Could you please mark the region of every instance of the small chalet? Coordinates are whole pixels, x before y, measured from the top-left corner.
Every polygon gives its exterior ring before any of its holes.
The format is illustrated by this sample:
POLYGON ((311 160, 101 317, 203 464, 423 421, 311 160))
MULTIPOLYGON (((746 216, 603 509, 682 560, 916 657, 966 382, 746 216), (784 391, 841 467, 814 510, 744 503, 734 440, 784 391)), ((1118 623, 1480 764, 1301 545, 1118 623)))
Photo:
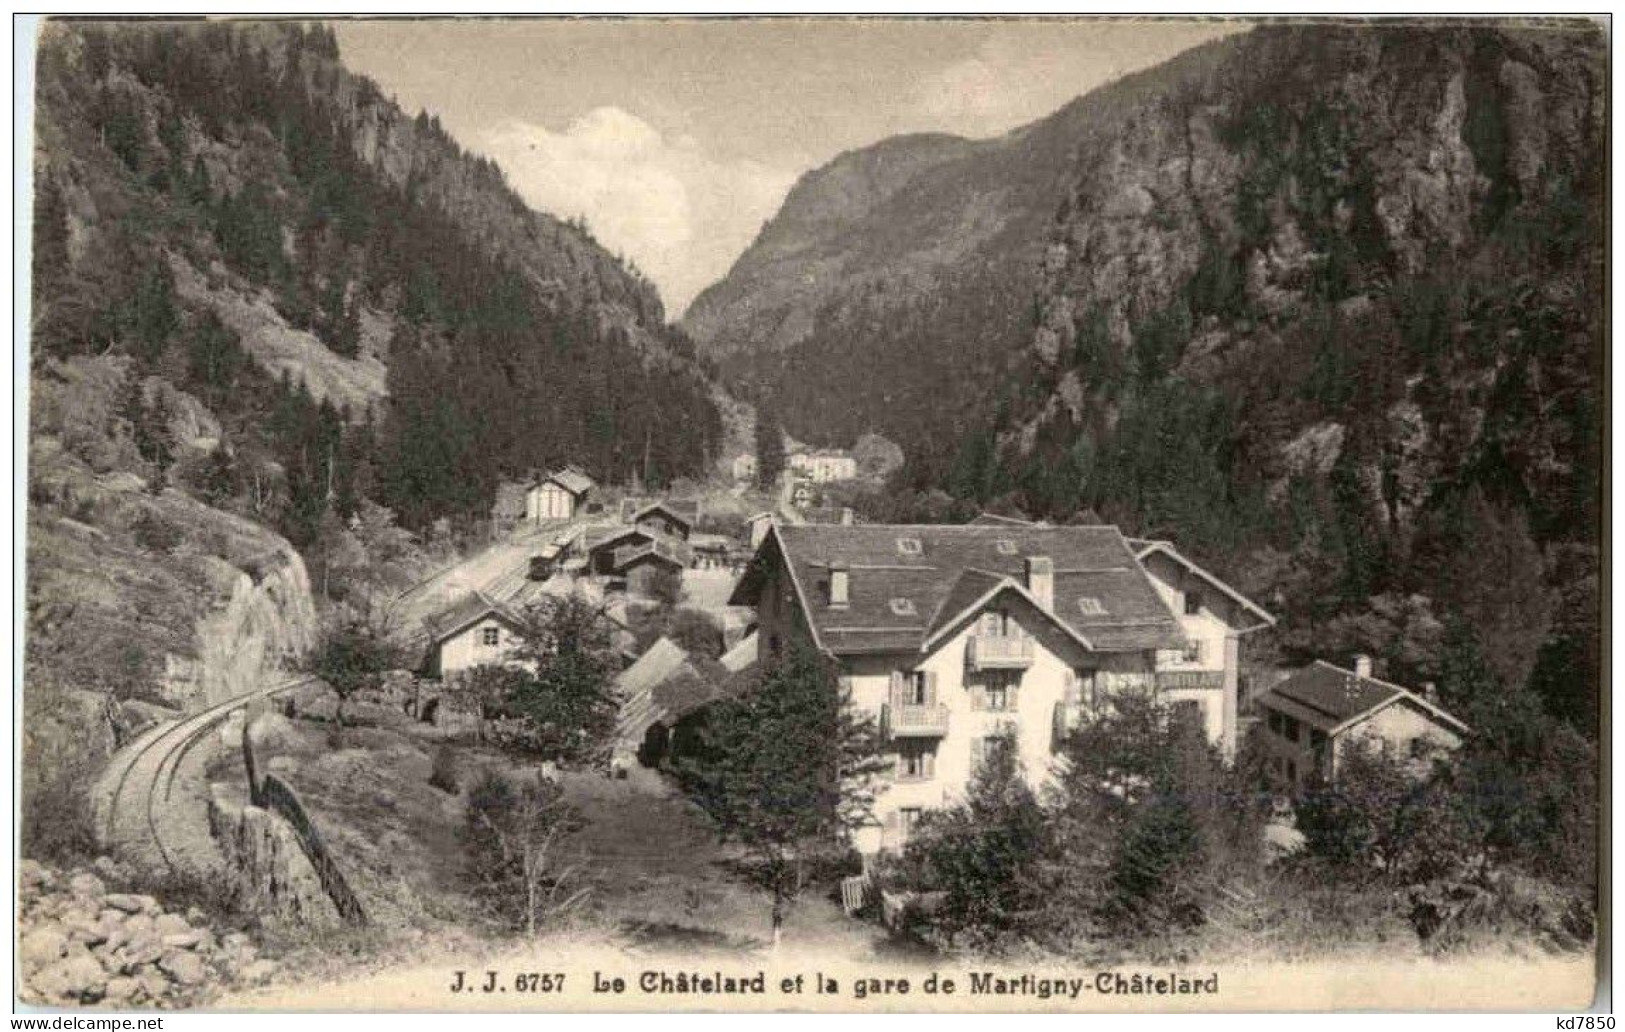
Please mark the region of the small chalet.
POLYGON ((733 480, 738 483, 747 483, 755 481, 757 474, 757 460, 755 454, 747 451, 739 454, 732 460, 731 469, 733 480))
POLYGON ((693 502, 685 503, 657 501, 641 507, 632 515, 631 522, 639 528, 654 534, 659 534, 685 541, 689 539, 698 514, 698 504, 693 502))
POLYGON ((569 466, 550 474, 526 492, 526 518, 534 522, 571 519, 578 514, 590 494, 597 486, 593 479, 577 467, 569 466))
POLYGON ((523 623, 517 614, 477 590, 424 621, 430 642, 422 666, 423 676, 444 680, 454 680, 464 671, 480 665, 500 665, 512 662, 512 652, 521 642, 523 623))
POLYGON ((627 545, 617 549, 614 558, 615 575, 624 578, 628 594, 648 598, 660 597, 661 585, 662 578, 680 579, 687 565, 686 550, 680 550, 667 541, 656 539, 644 545, 627 545))
POLYGON ((1369 657, 1359 656, 1353 671, 1320 660, 1253 699, 1264 720, 1263 742, 1270 771, 1285 785, 1300 789, 1314 776, 1334 782, 1340 761, 1351 748, 1374 748, 1386 756, 1416 760, 1419 773, 1425 770, 1430 751, 1457 748, 1470 729, 1429 698, 1372 676, 1369 657))
POLYGON ((617 690, 622 699, 613 765, 622 768, 629 767, 633 759, 645 766, 657 766, 668 755, 674 732, 678 732, 683 722, 712 702, 741 690, 747 682, 739 676, 755 664, 756 644, 753 638, 737 644, 717 660, 689 653, 664 636, 617 677, 617 690))

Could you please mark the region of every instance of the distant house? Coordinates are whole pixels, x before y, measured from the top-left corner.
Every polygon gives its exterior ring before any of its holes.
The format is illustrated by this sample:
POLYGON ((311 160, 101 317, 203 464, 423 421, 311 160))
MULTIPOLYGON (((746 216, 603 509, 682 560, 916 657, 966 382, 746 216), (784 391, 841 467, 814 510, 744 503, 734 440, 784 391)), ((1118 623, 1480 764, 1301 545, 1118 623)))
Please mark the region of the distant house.
POLYGON ((757 459, 754 453, 746 451, 736 456, 732 461, 731 468, 733 480, 738 483, 747 483, 754 482, 757 476, 757 459))
POLYGON ((661 534, 684 541, 688 540, 697 517, 698 505, 692 502, 686 504, 662 501, 657 501, 644 506, 634 513, 631 522, 641 529, 654 534, 661 534))
POLYGON ((599 529, 588 535, 584 547, 586 558, 586 572, 595 576, 610 576, 616 573, 616 550, 626 546, 640 546, 650 544, 655 536, 641 527, 624 525, 599 529))
POLYGON ((598 577, 611 578, 623 582, 628 594, 646 597, 658 597, 661 576, 668 575, 679 577, 692 561, 692 550, 683 539, 640 525, 621 525, 599 530, 585 545, 587 574, 598 577))
POLYGON ((646 544, 629 544, 617 549, 614 558, 614 574, 625 579, 627 594, 645 598, 659 598, 664 594, 663 579, 680 582, 683 570, 688 566, 687 550, 678 550, 666 541, 655 539, 646 544))
POLYGON ((734 693, 746 683, 738 676, 754 664, 757 644, 751 639, 744 640, 717 660, 691 654, 663 636, 617 678, 616 686, 622 700, 613 765, 627 768, 634 759, 644 766, 657 766, 668 754, 673 733, 687 719, 712 702, 734 693))
POLYGON ((816 500, 816 492, 811 479, 798 479, 794 484, 791 493, 791 504, 797 508, 804 509, 812 507, 816 500))
POLYGON ((453 681, 464 671, 480 665, 501 665, 513 662, 512 652, 522 641, 523 623, 517 614, 478 591, 474 591, 425 621, 429 642, 421 670, 424 676, 453 681))
POLYGON ((1369 658, 1360 656, 1353 671, 1319 661, 1270 688, 1253 701, 1264 718, 1263 743, 1269 769, 1284 784, 1299 789, 1315 776, 1335 782, 1340 763, 1351 748, 1370 748, 1400 760, 1415 760, 1421 771, 1431 750, 1457 748, 1469 730, 1467 725, 1424 696, 1372 676, 1369 658))
POLYGON ((855 457, 851 453, 837 449, 815 449, 793 453, 788 460, 789 469, 795 474, 818 484, 854 479, 857 475, 857 465, 855 457))
POLYGON ((526 518, 534 522, 570 519, 575 517, 596 485, 592 478, 575 466, 568 466, 547 476, 526 492, 526 518))

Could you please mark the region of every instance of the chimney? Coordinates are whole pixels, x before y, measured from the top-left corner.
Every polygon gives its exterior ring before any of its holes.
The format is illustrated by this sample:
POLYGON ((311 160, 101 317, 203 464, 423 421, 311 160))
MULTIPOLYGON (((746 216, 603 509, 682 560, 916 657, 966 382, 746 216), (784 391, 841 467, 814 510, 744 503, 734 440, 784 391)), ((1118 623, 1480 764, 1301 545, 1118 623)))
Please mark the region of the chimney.
POLYGON ((829 605, 834 606, 846 606, 849 602, 849 574, 846 568, 831 568, 829 584, 829 605))
POLYGON ((1365 654, 1358 654, 1354 657, 1355 663, 1355 673, 1359 676, 1368 678, 1372 676, 1372 662, 1370 656, 1365 654))
POLYGON ((1421 695, 1426 701, 1437 704, 1438 699, 1437 687, 1434 681, 1427 681, 1422 684, 1421 689, 1421 695))
POLYGON ((852 526, 855 522, 855 515, 852 507, 842 507, 840 515, 840 524, 846 526, 852 526))
POLYGON ((1054 604, 1054 570, 1052 558, 1043 556, 1034 556, 1026 558, 1026 587, 1044 609, 1052 611, 1054 604))

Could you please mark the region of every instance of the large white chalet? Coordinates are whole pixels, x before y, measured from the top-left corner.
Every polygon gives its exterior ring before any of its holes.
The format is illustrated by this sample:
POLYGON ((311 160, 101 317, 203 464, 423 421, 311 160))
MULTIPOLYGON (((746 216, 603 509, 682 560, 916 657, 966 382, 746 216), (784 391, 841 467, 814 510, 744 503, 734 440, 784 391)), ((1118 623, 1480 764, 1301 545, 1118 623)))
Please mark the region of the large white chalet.
POLYGON ((895 770, 876 800, 876 824, 860 830, 856 845, 866 855, 901 846, 921 813, 962 796, 991 737, 1013 734, 1024 771, 1036 785, 1050 776, 1058 743, 1119 690, 1149 690, 1202 724, 1211 740, 1231 752, 1236 740, 1239 637, 1272 621, 1269 614, 1161 542, 1130 541, 1112 526, 1042 526, 1013 521, 988 525, 772 525, 730 603, 756 607, 762 662, 803 641, 836 659, 855 705, 877 718, 895 770))

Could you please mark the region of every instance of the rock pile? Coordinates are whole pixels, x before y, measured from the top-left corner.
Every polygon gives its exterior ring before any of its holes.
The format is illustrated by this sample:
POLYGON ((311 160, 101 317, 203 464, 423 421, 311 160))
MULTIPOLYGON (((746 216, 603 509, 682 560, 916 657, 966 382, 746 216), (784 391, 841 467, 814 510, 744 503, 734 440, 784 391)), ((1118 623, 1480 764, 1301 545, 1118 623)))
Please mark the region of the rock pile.
MULTIPOLYGON (((164 910, 153 896, 111 891, 100 875, 84 869, 66 875, 31 860, 23 860, 18 867, 19 916, 17 961, 22 978, 21 997, 37 1006, 99 1004, 110 1007, 192 1007, 223 986, 262 983, 276 971, 275 962, 260 958, 253 942, 241 931, 218 936, 206 925, 206 915, 194 908, 184 914, 164 910)), ((104 873, 116 873, 116 866, 100 860, 95 867, 104 873)))

